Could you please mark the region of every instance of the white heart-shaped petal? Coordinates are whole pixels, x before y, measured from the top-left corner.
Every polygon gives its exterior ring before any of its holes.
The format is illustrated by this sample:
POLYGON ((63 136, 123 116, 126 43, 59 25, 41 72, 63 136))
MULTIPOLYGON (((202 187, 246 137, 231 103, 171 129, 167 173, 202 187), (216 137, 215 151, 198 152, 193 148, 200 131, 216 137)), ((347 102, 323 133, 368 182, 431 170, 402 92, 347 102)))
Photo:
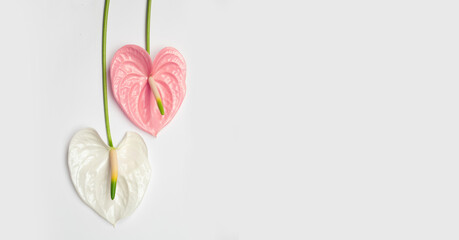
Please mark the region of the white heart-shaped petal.
POLYGON ((118 179, 115 200, 110 199, 110 173, 109 152, 110 148, 104 143, 98 134, 94 129, 89 128, 81 130, 75 134, 70 143, 68 157, 68 161, 71 177, 76 190, 83 201, 101 216, 113 225, 120 219, 129 216, 139 205, 147 189, 151 173, 151 168, 148 159, 146 146, 141 136, 136 133, 131 132, 127 132, 120 144, 116 149, 118 158, 118 179))

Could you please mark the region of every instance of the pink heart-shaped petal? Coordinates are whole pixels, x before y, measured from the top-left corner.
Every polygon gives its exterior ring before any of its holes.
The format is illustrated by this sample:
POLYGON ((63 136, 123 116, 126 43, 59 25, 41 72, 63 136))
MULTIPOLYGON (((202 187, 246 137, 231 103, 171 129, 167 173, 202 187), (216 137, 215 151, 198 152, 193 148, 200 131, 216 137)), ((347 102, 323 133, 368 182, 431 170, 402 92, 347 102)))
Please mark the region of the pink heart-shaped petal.
POLYGON ((184 58, 175 48, 169 47, 163 48, 156 56, 153 62, 147 52, 141 47, 134 45, 126 45, 116 52, 111 64, 110 74, 113 93, 116 100, 124 112, 133 123, 145 131, 155 136, 165 126, 170 122, 175 115, 184 99, 186 90, 185 78, 186 76, 186 66, 184 58), (161 115, 154 96, 149 84, 148 79, 151 75, 154 79, 161 96, 165 114, 161 115))

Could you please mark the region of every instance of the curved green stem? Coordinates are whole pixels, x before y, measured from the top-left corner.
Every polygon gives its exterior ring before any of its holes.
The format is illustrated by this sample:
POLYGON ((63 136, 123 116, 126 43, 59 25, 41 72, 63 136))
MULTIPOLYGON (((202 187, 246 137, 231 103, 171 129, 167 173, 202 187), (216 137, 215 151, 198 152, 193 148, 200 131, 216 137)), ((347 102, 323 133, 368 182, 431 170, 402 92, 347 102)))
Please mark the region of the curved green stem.
MULTIPOLYGON (((150 55, 150 29, 151 9, 151 0, 147 0, 147 13, 146 32, 146 50, 150 55)), ((161 115, 164 115, 164 109, 161 98, 157 89, 156 84, 150 77, 149 81, 151 88, 156 98, 157 105, 160 111, 161 115)))
POLYGON ((102 56, 102 62, 103 84, 103 95, 104 105, 105 123, 108 142, 109 147, 113 147, 113 146, 110 129, 109 120, 108 106, 107 93, 107 79, 106 58, 106 52, 107 30, 107 24, 109 8, 110 0, 106 0, 105 3, 104 15, 103 22, 103 29, 102 56))
POLYGON ((150 0, 148 0, 147 5, 147 14, 146 31, 146 50, 150 55, 150 28, 151 4, 152 1, 150 0))

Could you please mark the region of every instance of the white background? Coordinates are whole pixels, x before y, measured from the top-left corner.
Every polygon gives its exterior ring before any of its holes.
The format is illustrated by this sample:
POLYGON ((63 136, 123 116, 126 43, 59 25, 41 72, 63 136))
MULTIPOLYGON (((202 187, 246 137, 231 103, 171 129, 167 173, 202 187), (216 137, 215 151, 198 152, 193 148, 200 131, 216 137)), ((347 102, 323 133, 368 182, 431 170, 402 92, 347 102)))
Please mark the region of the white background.
MULTIPOLYGON (((67 148, 73 133, 85 127, 95 128, 105 141, 101 71, 101 43, 103 0, 41 0, 2 1, 0 7, 0 113, 1 166, 0 171, 0 239, 223 239, 458 239, 459 209, 459 81, 459 18, 457 1, 388 0, 384 1, 296 1, 200 0, 154 1, 152 8, 151 45, 153 54, 166 46, 175 46, 188 60, 187 95, 175 119, 155 138, 136 128, 123 114, 109 93, 110 118, 114 143, 119 142, 126 131, 139 131, 146 141, 153 170, 152 180, 142 204, 132 216, 123 220, 114 228, 85 205, 74 190, 67 167, 67 148)), ((117 49, 126 44, 145 46, 144 36, 146 0, 112 0, 109 18, 108 61, 117 49)))

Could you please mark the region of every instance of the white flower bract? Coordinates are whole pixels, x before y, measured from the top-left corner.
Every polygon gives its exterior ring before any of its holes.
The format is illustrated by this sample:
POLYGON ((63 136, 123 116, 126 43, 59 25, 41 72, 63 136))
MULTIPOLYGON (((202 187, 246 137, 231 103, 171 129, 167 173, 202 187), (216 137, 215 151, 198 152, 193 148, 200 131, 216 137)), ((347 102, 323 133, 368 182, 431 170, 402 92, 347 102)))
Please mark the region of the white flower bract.
POLYGON ((118 156, 118 178, 116 192, 116 196, 113 201, 110 197, 110 168, 109 155, 110 147, 103 142, 96 130, 89 128, 78 131, 74 136, 69 144, 68 162, 71 178, 76 190, 83 201, 96 212, 113 225, 119 220, 132 214, 141 202, 149 184, 151 173, 151 168, 148 159, 148 154, 146 146, 141 136, 133 132, 127 132, 121 142, 116 149, 118 156))

